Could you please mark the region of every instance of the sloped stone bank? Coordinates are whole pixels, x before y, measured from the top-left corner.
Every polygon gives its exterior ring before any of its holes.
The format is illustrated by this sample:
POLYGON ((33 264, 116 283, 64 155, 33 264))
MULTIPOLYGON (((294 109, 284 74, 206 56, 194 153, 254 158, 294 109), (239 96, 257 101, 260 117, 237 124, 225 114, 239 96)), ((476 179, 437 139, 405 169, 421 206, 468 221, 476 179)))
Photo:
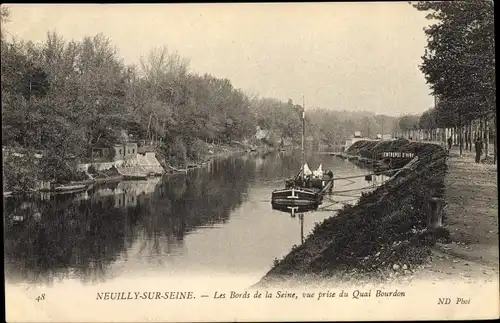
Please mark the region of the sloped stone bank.
MULTIPOLYGON (((344 207, 335 217, 329 218, 317 225, 301 246, 296 247, 283 259, 275 262, 274 266, 258 284, 265 285, 285 281, 291 278, 298 279, 311 275, 334 276, 340 279, 351 279, 355 277, 385 277, 396 272, 403 274, 410 273, 416 266, 425 262, 430 252, 430 248, 436 241, 436 236, 428 233, 426 229, 430 208, 429 199, 434 196, 442 196, 446 169, 446 153, 439 145, 402 141, 393 141, 390 148, 402 151, 414 151, 419 160, 410 168, 403 170, 372 193, 364 194, 357 205, 344 207)), ((370 142, 356 142, 357 152, 367 155, 372 154, 377 145, 370 142)))

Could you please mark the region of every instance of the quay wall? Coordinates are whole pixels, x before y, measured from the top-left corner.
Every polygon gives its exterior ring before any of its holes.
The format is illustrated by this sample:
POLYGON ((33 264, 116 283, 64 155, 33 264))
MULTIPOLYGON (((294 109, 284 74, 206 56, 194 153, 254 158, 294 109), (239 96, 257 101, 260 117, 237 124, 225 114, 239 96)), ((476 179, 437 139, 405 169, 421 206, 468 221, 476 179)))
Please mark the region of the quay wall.
POLYGON ((317 224, 311 233, 300 246, 294 246, 289 254, 280 260, 276 259, 273 267, 256 286, 270 286, 283 283, 287 284, 317 277, 332 277, 338 282, 369 278, 385 278, 389 276, 409 274, 418 266, 426 261, 430 253, 430 249, 439 237, 434 232, 427 230, 431 206, 430 201, 434 198, 443 196, 447 154, 441 146, 435 144, 394 140, 384 144, 365 141, 357 142, 350 147, 349 154, 372 156, 378 149, 383 150, 388 149, 405 152, 410 151, 415 152, 415 157, 408 166, 395 174, 388 181, 371 193, 363 194, 357 204, 353 206, 345 205, 337 214, 317 224))
MULTIPOLYGON (((108 170, 114 167, 119 167, 123 165, 124 161, 125 160, 115 160, 117 161, 103 162, 95 162, 94 165, 97 171, 101 171, 108 170)), ((77 169, 81 171, 88 171, 89 167, 93 164, 89 163, 83 163, 77 165, 77 169)))
MULTIPOLYGON (((162 173, 164 170, 157 159, 154 152, 147 152, 143 154, 137 154, 131 158, 123 159, 119 159, 114 161, 100 162, 95 162, 94 165, 97 171, 101 171, 108 170, 114 167, 127 169, 128 168, 132 171, 142 174, 143 173, 147 174, 149 171, 157 173, 162 173)), ((87 171, 92 164, 90 163, 83 163, 77 165, 78 170, 83 171, 87 171)))

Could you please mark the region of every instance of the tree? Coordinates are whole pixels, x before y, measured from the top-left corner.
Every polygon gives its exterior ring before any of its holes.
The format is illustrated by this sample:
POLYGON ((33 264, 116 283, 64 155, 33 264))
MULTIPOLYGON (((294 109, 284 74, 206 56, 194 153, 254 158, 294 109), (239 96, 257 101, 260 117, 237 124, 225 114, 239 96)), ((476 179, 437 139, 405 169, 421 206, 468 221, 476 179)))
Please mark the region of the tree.
POLYGON ((417 10, 428 12, 427 18, 436 22, 425 29, 428 41, 421 68, 434 95, 444 102, 437 114, 437 122, 447 124, 451 122, 460 128, 460 136, 464 127, 476 118, 489 118, 493 117, 496 123, 496 94, 495 71, 494 38, 494 12, 493 1, 483 0, 474 0, 470 1, 419 1, 414 6, 417 10))
POLYGON ((434 129, 437 127, 436 118, 436 113, 435 109, 430 109, 426 111, 420 116, 419 123, 419 128, 427 130, 434 129))
POLYGON ((418 125, 419 121, 419 117, 415 115, 405 115, 399 119, 399 128, 402 130, 407 130, 416 129, 418 125))
POLYGON ((373 125, 375 124, 374 120, 368 117, 363 117, 362 122, 362 132, 369 138, 371 138, 373 135, 373 125))
POLYGON ((430 11, 427 18, 439 21, 425 30, 428 39, 428 43, 421 68, 434 94, 447 98, 458 98, 465 99, 472 92, 473 96, 472 100, 484 100, 485 103, 492 100, 495 92, 494 72, 494 40, 493 17, 493 2, 480 0, 473 1, 438 1, 434 2, 428 1, 421 1, 414 5, 419 11, 430 11))
POLYGON ((10 15, 10 11, 8 7, 2 6, 0 6, 0 29, 1 40, 3 43, 5 35, 4 34, 4 24, 8 22, 9 20, 10 15))
POLYGON ((378 127, 381 130, 379 131, 383 136, 385 133, 389 133, 392 132, 392 125, 391 121, 395 118, 384 115, 375 115, 374 118, 378 127))

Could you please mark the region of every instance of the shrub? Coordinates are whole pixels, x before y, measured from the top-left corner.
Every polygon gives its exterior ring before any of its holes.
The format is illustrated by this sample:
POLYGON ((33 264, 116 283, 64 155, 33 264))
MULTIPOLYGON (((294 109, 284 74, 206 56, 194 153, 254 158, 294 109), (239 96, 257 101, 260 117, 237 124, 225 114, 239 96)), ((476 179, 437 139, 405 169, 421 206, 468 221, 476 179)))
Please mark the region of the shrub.
POLYGON ((48 154, 43 156, 40 162, 38 176, 39 174, 39 179, 47 181, 55 181, 59 183, 63 183, 73 181, 79 181, 87 179, 87 175, 82 171, 78 171, 76 163, 73 159, 68 159, 56 154, 52 154, 48 154))
POLYGON ((187 158, 192 159, 190 160, 198 161, 202 159, 207 155, 208 151, 208 145, 203 141, 199 139, 195 139, 189 146, 187 150, 187 158))
POLYGON ((36 188, 36 171, 35 173, 36 166, 33 160, 12 156, 7 156, 4 161, 3 169, 4 181, 4 189, 8 191, 28 191, 36 188))
POLYGON ((185 144, 181 137, 176 137, 172 143, 163 145, 160 149, 160 153, 159 156, 163 156, 166 162, 172 165, 179 166, 185 166, 187 159, 187 149, 185 144))

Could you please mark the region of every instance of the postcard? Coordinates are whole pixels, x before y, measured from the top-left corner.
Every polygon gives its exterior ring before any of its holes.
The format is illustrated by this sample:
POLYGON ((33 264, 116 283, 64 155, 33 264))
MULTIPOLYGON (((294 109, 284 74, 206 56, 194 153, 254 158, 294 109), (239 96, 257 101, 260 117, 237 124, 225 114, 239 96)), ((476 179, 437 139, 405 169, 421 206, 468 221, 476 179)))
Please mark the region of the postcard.
POLYGON ((1 77, 5 296, 7 322, 137 322, 433 320, 450 319, 470 320, 499 318, 499 269, 496 98, 493 9, 493 1, 416 2, 97 4, 1 4, 1 77))

